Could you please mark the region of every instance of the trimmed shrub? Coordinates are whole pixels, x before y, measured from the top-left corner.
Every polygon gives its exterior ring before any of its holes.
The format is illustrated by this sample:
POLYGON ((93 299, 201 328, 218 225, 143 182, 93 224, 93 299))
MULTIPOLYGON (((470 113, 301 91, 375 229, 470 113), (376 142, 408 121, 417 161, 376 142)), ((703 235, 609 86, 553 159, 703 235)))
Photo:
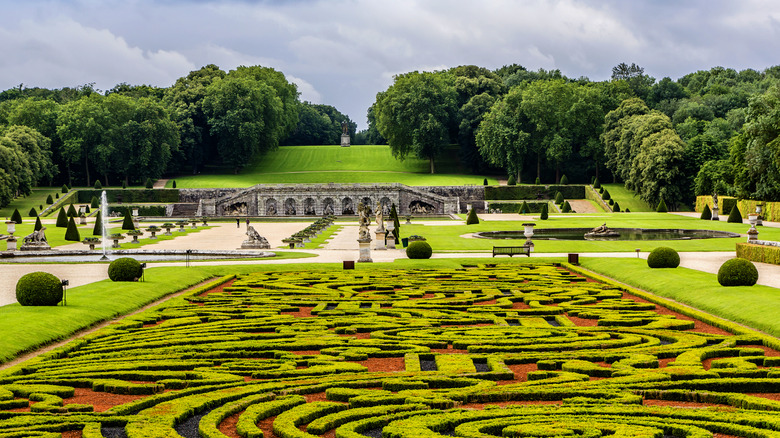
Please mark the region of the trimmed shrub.
POLYGON ((130 209, 126 209, 125 214, 123 218, 122 230, 135 230, 135 228, 132 217, 130 209))
POLYGON ((84 211, 86 215, 87 214, 90 213, 90 205, 85 205, 84 211))
MULTIPOLYGON (((123 190, 120 187, 115 189, 105 189, 108 203, 174 203, 179 202, 179 190, 173 189, 159 189, 151 190, 130 188, 123 190)), ((89 203, 92 197, 97 197, 99 203, 103 190, 85 189, 80 189, 77 193, 78 196, 77 203, 89 203)))
POLYGON ((135 259, 128 257, 122 257, 111 262, 108 269, 108 276, 113 281, 135 281, 141 277, 143 273, 143 270, 140 263, 135 259))
POLYGON ((34 226, 34 230, 37 231, 42 229, 43 228, 40 217, 36 217, 36 221, 34 226))
POLYGON ((593 185, 593 187, 597 189, 601 188, 601 185, 599 180, 597 176, 594 180, 593 185))
POLYGON ((151 178, 147 178, 145 185, 146 188, 148 189, 152 189, 153 187, 153 182, 151 178))
POLYGON ((567 176, 564 173, 561 178, 559 184, 564 185, 568 185, 569 183, 567 176))
POLYGON ((568 201, 565 201, 562 208, 562 213, 568 213, 572 211, 571 207, 568 201))
POLYGON ((555 203, 559 205, 563 204, 564 202, 564 198, 562 193, 560 192, 556 192, 555 199, 555 203))
POLYGON ((614 202, 613 207, 613 212, 620 212, 620 207, 618 202, 614 202))
POLYGON ((516 179, 514 175, 510 175, 508 178, 507 185, 512 186, 516 185, 516 179))
POLYGON ((10 220, 16 223, 17 224, 21 224, 22 222, 22 218, 20 212, 17 210, 19 209, 15 209, 11 216, 10 220))
POLYGON ((57 304, 62 300, 63 294, 63 287, 60 279, 49 273, 39 271, 30 273, 25 275, 20 278, 16 285, 16 300, 23 306, 52 306, 57 304))
POLYGON ((101 183, 100 180, 96 180, 94 184, 93 188, 97 190, 101 190, 103 188, 101 183))
POLYGON ((520 213, 522 214, 526 214, 530 213, 530 209, 527 202, 525 201, 524 200, 520 208, 520 213))
POLYGON ((606 201, 610 200, 611 198, 611 196, 607 189, 604 189, 602 193, 601 194, 603 200, 606 201))
POLYGON ((432 254, 432 249, 430 245, 427 241, 415 241, 408 244, 406 251, 407 257, 410 259, 429 259, 432 254))
POLYGON ((55 192, 55 198, 58 199, 59 199, 59 193, 57 192, 55 192))
POLYGON ((675 268, 679 266, 680 262, 680 258, 678 254, 674 249, 667 247, 658 247, 651 251, 646 262, 650 268, 675 268))
POLYGON ((73 217, 72 216, 69 220, 67 228, 65 234, 65 241, 73 241, 77 242, 81 240, 79 232, 77 226, 73 217))
POLYGON ((625 211, 626 213, 630 213, 630 209, 628 208, 626 208, 625 211))
POLYGON ((712 218, 712 213, 709 207, 709 205, 705 204, 705 206, 701 214, 700 219, 705 220, 711 220, 712 218))
POLYGON ((466 220, 466 224, 468 225, 477 224, 479 223, 479 219, 476 212, 476 209, 472 208, 469 212, 466 220))
POLYGON ((536 177, 535 182, 536 185, 541 185, 541 182, 539 177, 536 177))
POLYGON ((65 209, 65 207, 62 207, 59 211, 56 222, 56 227, 65 228, 67 227, 68 223, 68 218, 65 209))
POLYGON ((667 213, 668 211, 667 205, 666 205, 664 200, 662 199, 661 199, 656 209, 656 212, 661 213, 667 213))
MULTIPOLYGON (((487 186, 488 184, 488 182, 486 178, 484 178, 483 183, 484 186, 487 186)), ((173 184, 173 188, 176 188, 176 183, 174 179, 173 184)))
POLYGON ((51 195, 52 194, 49 194, 46 199, 46 204, 50 204, 49 205, 53 204, 54 201, 51 195))
POLYGON ((38 215, 38 213, 34 206, 32 207, 28 213, 28 216, 31 217, 37 217, 38 215))
POLYGON ((70 188, 66 185, 68 184, 63 184, 62 189, 61 188, 63 194, 64 193, 68 193, 69 189, 70 188))
POLYGON ((94 196, 91 198, 90 205, 92 208, 98 208, 99 206, 99 201, 97 197, 95 196, 94 196))
POLYGON ((126 189, 127 188, 127 184, 126 181, 123 180, 122 185, 122 189, 126 189))
MULTIPOLYGON (((172 184, 172 188, 177 188, 176 180, 173 180, 172 184)), ((484 181, 483 185, 487 185, 487 179, 484 179, 484 181)))
POLYGON ((736 204, 732 207, 728 217, 727 222, 732 223, 743 223, 743 221, 741 213, 738 208, 736 204))
POLYGON ((718 282, 723 286, 752 286, 756 284, 758 277, 758 273, 757 269, 753 263, 747 260, 739 258, 735 258, 727 261, 718 269, 718 282))
POLYGON ((548 218, 548 204, 543 204, 542 209, 540 216, 540 219, 543 220, 547 220, 548 218))
POLYGON ((614 206, 614 200, 610 198, 608 201, 608 205, 612 206, 613 204, 614 206))
POLYGON ((599 194, 603 194, 604 190, 604 188, 603 187, 599 187, 598 192, 599 194))
POLYGON ((102 212, 98 211, 96 215, 96 219, 94 225, 92 234, 95 236, 102 236, 102 212))
POLYGON ((68 208, 67 215, 69 217, 74 217, 78 215, 75 209, 74 204, 70 204, 68 208))

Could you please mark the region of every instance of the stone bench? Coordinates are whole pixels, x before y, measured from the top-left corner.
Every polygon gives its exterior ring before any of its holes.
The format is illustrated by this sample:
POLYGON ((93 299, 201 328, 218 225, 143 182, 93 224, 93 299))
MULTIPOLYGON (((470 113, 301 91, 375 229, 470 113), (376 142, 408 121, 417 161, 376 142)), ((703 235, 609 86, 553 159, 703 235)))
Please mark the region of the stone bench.
POLYGON ((492 252, 493 258, 497 255, 508 255, 511 257, 514 255, 525 255, 530 257, 530 246, 522 245, 524 246, 520 246, 498 247, 494 246, 492 252))

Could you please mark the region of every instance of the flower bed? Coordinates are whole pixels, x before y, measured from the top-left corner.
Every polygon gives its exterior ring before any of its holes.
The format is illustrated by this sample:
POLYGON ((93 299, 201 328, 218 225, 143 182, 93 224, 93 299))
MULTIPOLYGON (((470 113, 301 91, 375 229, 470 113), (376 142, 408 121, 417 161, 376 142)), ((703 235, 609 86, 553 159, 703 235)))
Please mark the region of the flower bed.
POLYGON ((170 300, 0 373, 0 436, 50 436, 81 431, 82 437, 106 436, 116 428, 124 429, 129 438, 183 436, 224 437, 252 436, 356 438, 381 434, 386 437, 463 436, 543 436, 627 434, 634 436, 776 436, 780 430, 780 356, 776 339, 680 306, 658 307, 662 299, 603 279, 586 278, 574 267, 532 263, 491 266, 481 265, 449 270, 390 270, 262 272, 219 281, 170 300))

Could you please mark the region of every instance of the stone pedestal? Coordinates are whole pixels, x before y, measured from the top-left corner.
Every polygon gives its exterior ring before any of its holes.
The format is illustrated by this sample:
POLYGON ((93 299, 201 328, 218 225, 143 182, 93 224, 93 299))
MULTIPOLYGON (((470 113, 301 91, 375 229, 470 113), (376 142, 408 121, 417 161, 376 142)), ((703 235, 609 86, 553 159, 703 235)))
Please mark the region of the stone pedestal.
POLYGON ((341 137, 341 147, 350 147, 350 135, 348 134, 342 134, 341 137))
POLYGON ((385 230, 381 230, 381 232, 378 228, 375 232, 376 238, 376 242, 375 249, 378 250, 385 250, 387 249, 385 245, 385 230))
POLYGON ((718 207, 713 207, 712 212, 712 216, 711 220, 717 221, 719 220, 718 211, 718 207))
POLYGON ((389 232, 387 235, 387 249, 396 249, 396 246, 395 237, 393 233, 389 232))
MULTIPOLYGON (((21 251, 42 251, 51 250, 51 246, 45 242, 26 242, 28 243, 23 243, 19 249, 21 251)), ((9 247, 10 245, 10 238, 9 240, 9 247)), ((15 246, 15 239, 14 244, 15 246)))
POLYGON ((6 239, 7 245, 7 250, 10 251, 16 251, 17 247, 17 240, 15 237, 11 236, 6 239))
POLYGON ((374 261, 371 258, 370 252, 370 248, 371 238, 367 239, 358 239, 359 245, 359 257, 358 262, 366 262, 370 263, 374 261))
POLYGON ((757 237, 759 233, 755 226, 751 226, 751 227, 747 232, 748 237, 747 238, 747 242, 750 243, 754 243, 758 240, 757 237))
POLYGON ((267 241, 266 239, 263 243, 263 241, 255 241, 253 242, 246 240, 242 242, 241 249, 270 249, 270 245, 267 241))

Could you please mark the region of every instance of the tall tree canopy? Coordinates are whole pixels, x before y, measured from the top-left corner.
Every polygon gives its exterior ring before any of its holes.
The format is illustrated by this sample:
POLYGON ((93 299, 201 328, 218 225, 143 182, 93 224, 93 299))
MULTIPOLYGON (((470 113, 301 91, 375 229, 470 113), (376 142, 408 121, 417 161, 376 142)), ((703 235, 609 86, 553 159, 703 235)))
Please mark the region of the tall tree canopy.
POLYGON ((386 138, 394 156, 401 159, 410 154, 429 160, 431 174, 435 172, 435 158, 450 141, 450 127, 455 120, 457 108, 457 94, 452 76, 445 72, 415 72, 395 76, 395 82, 385 92, 378 94, 375 109, 377 117, 377 127, 382 136, 386 138))

